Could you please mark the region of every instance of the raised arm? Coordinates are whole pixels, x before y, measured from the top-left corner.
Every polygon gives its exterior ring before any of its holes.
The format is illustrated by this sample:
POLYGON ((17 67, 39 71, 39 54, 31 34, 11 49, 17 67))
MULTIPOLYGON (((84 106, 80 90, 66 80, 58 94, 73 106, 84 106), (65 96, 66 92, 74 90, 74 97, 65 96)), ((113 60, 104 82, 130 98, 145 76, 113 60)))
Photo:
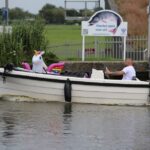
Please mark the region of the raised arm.
POLYGON ((120 76, 124 74, 124 72, 122 71, 118 71, 112 72, 107 68, 106 67, 105 74, 107 75, 116 76, 120 76))

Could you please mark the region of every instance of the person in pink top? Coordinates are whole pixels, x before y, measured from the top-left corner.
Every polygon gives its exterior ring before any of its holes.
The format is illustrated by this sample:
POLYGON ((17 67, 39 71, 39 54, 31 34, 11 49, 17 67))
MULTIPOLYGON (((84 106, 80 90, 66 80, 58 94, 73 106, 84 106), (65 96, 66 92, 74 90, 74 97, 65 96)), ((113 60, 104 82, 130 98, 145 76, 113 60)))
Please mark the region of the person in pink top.
POLYGON ((129 59, 126 59, 124 63, 125 67, 120 71, 111 72, 107 67, 105 73, 106 75, 115 76, 121 76, 122 75, 123 76, 122 80, 136 80, 136 72, 133 66, 133 62, 132 59, 128 58, 129 59))

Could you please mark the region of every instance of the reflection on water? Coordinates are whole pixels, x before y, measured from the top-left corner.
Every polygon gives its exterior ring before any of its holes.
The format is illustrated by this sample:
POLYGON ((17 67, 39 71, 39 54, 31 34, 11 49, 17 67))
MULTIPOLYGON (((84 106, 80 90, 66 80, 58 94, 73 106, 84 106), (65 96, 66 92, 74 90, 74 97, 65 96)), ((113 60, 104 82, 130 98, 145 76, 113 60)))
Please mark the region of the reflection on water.
POLYGON ((78 104, 62 103, 28 103, 8 102, 0 101, 0 150, 56 150, 150 150, 150 108, 146 107, 127 107, 111 106, 89 105, 78 104))
POLYGON ((5 123, 4 127, 3 131, 4 129, 3 136, 3 137, 8 138, 12 138, 14 134, 13 129, 15 125, 15 121, 12 115, 11 117, 11 114, 2 114, 5 116, 2 116, 4 123, 5 123))
POLYGON ((62 133, 67 134, 71 134, 71 128, 72 116, 71 112, 72 114, 72 104, 68 103, 66 103, 65 102, 64 107, 63 120, 64 118, 63 122, 64 126, 64 132, 62 133))

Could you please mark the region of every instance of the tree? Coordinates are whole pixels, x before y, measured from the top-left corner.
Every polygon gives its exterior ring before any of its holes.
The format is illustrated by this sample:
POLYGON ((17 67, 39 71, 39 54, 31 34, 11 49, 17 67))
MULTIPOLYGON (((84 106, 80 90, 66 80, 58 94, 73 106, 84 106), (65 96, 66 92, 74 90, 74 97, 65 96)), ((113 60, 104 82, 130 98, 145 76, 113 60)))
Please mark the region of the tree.
POLYGON ((47 24, 51 23, 53 19, 52 18, 53 14, 52 11, 55 7, 56 6, 49 4, 47 4, 44 6, 43 7, 39 12, 39 16, 43 18, 47 24))
POLYGON ((96 12, 104 9, 101 7, 97 7, 93 10, 96 12))
POLYGON ((52 14, 53 12, 53 23, 60 24, 64 23, 65 20, 64 15, 64 10, 60 8, 55 9, 57 8, 53 9, 52 14))
POLYGON ((20 8, 15 7, 17 8, 12 9, 9 11, 9 15, 10 19, 24 19, 25 17, 25 15, 22 9, 20 8))
POLYGON ((93 11, 82 9, 80 11, 80 16, 87 17, 91 16, 92 14, 93 16, 93 11))
POLYGON ((21 20, 29 18, 33 18, 35 16, 27 11, 24 11, 23 9, 16 7, 17 8, 10 9, 9 12, 9 16, 10 20, 19 20, 17 19, 21 20))
POLYGON ((0 7, 0 24, 2 21, 2 9, 0 7))
POLYGON ((57 8, 56 6, 49 4, 47 4, 44 6, 43 7, 39 12, 39 16, 43 18, 47 24, 55 23, 56 24, 64 23, 64 9, 60 7, 61 8, 57 8))
POLYGON ((72 17, 75 16, 79 16, 81 14, 79 12, 74 9, 70 9, 66 11, 67 15, 68 16, 72 17))

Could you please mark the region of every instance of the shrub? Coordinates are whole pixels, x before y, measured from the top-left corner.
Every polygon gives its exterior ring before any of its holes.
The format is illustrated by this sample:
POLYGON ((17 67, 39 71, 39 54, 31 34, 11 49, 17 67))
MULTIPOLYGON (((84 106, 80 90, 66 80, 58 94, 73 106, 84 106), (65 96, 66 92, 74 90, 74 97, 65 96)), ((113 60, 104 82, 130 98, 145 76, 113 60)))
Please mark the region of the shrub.
POLYGON ((52 63, 55 63, 59 61, 58 57, 51 52, 49 51, 47 51, 44 55, 44 59, 46 64, 49 65, 52 63))
MULTIPOLYGON (((3 33, 0 33, 0 64, 1 66, 6 64, 9 63, 13 63, 18 66, 24 60, 31 62, 32 57, 33 53, 33 50, 37 49, 46 50, 48 42, 47 41, 45 38, 44 31, 44 22, 43 24, 40 20, 37 20, 33 21, 24 21, 16 23, 12 25, 12 31, 11 33, 7 33, 3 31, 3 33)), ((53 56, 54 59, 57 58, 53 56)))

